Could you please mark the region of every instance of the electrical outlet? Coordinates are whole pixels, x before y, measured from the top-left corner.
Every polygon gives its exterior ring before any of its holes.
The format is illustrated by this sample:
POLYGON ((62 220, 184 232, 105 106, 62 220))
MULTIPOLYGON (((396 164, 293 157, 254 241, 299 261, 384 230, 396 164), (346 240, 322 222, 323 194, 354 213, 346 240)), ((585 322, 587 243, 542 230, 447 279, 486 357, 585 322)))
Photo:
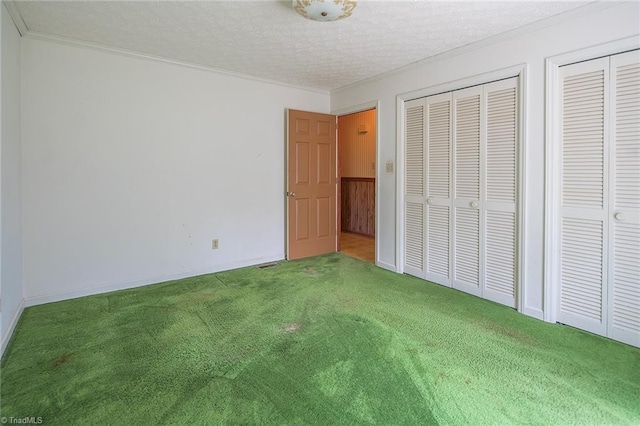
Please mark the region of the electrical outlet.
POLYGON ((212 249, 218 249, 219 247, 219 240, 217 239, 213 239, 212 242, 212 249))

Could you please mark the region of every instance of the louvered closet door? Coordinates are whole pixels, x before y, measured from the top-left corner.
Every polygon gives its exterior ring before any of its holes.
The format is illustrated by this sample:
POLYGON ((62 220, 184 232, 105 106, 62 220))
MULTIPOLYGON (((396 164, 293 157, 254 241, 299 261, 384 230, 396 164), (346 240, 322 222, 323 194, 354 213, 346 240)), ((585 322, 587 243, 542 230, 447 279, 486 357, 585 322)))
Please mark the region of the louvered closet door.
POLYGON ((640 50, 611 56, 611 127, 612 131, 610 153, 611 159, 611 185, 608 220, 609 224, 609 274, 608 335, 615 339, 640 347, 640 107, 640 50))
POLYGON ((516 249, 517 233, 516 222, 517 154, 517 77, 488 84, 484 86, 484 105, 486 109, 486 124, 485 141, 482 145, 482 169, 481 204, 483 216, 483 249, 480 254, 484 266, 483 281, 483 297, 516 308, 516 288, 517 266, 516 249))
POLYGON ((578 327, 599 334, 606 334, 607 278, 606 270, 607 248, 607 218, 608 178, 609 174, 607 149, 608 121, 606 114, 608 104, 609 58, 595 60, 566 66, 560 68, 562 97, 561 172, 560 254, 560 267, 559 322, 578 327))
POLYGON ((454 196, 453 205, 453 225, 452 229, 453 239, 453 287, 469 293, 481 296, 481 286, 480 282, 481 270, 480 249, 481 245, 480 234, 481 225, 480 195, 480 181, 481 135, 484 125, 481 114, 482 85, 453 92, 453 192, 454 196))
POLYGON ((405 164, 405 272, 451 287, 510 306, 515 308, 517 273, 517 163, 518 105, 517 77, 496 82, 429 97, 405 103, 405 164))
POLYGON ((452 97, 451 93, 426 97, 426 124, 427 128, 426 137, 426 220, 425 224, 426 234, 425 259, 426 279, 442 285, 451 286, 450 273, 450 266, 451 248, 450 244, 451 182, 451 131, 452 97))
POLYGON ((405 133, 405 204, 404 271, 409 274, 425 278, 425 238, 424 234, 425 214, 425 176, 424 172, 425 156, 425 98, 405 102, 405 121, 404 125, 405 133))

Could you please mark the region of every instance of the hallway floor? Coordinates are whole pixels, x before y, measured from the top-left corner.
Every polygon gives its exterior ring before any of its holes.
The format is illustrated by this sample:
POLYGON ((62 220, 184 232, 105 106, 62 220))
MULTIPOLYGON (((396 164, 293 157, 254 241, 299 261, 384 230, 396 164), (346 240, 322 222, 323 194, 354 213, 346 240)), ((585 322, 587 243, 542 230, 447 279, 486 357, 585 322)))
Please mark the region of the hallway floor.
POLYGON ((375 238, 353 233, 342 231, 341 233, 340 248, 340 252, 346 255, 371 263, 375 264, 375 238))

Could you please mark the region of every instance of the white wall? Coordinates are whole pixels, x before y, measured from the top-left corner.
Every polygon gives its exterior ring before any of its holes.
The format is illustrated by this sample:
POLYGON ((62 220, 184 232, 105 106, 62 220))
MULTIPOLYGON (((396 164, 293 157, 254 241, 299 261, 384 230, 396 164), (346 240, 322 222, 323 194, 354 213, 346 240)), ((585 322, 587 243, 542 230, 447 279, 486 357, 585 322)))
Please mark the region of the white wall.
POLYGON ((280 259, 284 257, 285 225, 285 108, 329 112, 329 95, 171 64, 27 37, 23 39, 23 210, 24 280, 27 305, 280 259), (218 237, 221 248, 212 251, 211 240, 218 237))
POLYGON ((639 3, 632 2, 582 14, 562 23, 471 50, 465 49, 399 72, 332 92, 329 106, 329 95, 32 38, 22 39, 22 227, 25 294, 28 305, 282 258, 284 254, 284 112, 287 107, 321 112, 336 111, 379 100, 379 150, 378 167, 379 201, 379 258, 381 266, 394 267, 396 260, 396 174, 384 172, 386 161, 396 161, 396 95, 527 63, 526 112, 526 231, 525 300, 527 313, 541 317, 542 301, 544 166, 544 74, 546 57, 638 34, 639 3), (220 238, 220 250, 211 250, 211 238, 220 238))
POLYGON ((0 354, 4 352, 23 307, 22 247, 21 224, 21 153, 20 142, 21 62, 21 41, 20 36, 4 4, 0 5, 1 60, 1 104, 0 185, 1 189, 0 212, 1 223, 0 270, 1 303, 0 310, 1 335, 0 354))
POLYGON ((380 241, 379 258, 383 266, 396 266, 396 175, 384 172, 384 166, 387 161, 396 161, 396 96, 400 94, 465 79, 522 64, 527 64, 527 73, 525 131, 526 150, 525 155, 526 184, 525 251, 524 290, 525 301, 524 312, 542 319, 543 303, 544 173, 545 89, 545 58, 567 52, 637 35, 640 29, 640 2, 630 2, 622 4, 616 4, 599 10, 589 7, 579 11, 569 19, 548 27, 524 34, 516 35, 490 45, 480 45, 474 49, 463 49, 456 54, 451 54, 410 67, 402 71, 331 92, 331 109, 335 111, 375 100, 380 100, 379 116, 380 136, 378 176, 380 212, 378 218, 380 222, 380 231, 377 237, 380 241))

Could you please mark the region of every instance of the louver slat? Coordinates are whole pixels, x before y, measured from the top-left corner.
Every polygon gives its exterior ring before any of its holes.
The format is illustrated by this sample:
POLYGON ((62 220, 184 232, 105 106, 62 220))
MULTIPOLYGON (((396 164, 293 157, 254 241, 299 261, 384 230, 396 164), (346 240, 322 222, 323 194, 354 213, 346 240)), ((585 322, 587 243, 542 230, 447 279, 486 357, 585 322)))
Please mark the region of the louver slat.
POLYGON ((613 270, 613 311, 612 315, 613 327, 640 335, 640 233, 640 228, 639 224, 616 223, 614 227, 613 270))
POLYGON ((456 132, 455 147, 455 178, 456 198, 478 199, 480 195, 480 95, 476 95, 456 100, 455 119, 456 132))
POLYGON ((423 196, 424 190, 424 106, 420 105, 407 108, 406 113, 406 140, 405 167, 406 171, 405 176, 405 190, 407 195, 423 196))
POLYGON ((486 217, 486 288, 503 294, 511 298, 515 297, 515 266, 516 262, 515 255, 515 216, 513 213, 488 211, 486 217))
POLYGON ((616 70, 616 102, 615 107, 616 127, 615 132, 616 136, 615 145, 615 173, 614 182, 615 188, 614 193, 616 209, 633 209, 640 210, 640 121, 638 117, 640 113, 640 65, 633 64, 620 67, 616 70))
POLYGON ((446 278, 449 278, 449 249, 450 245, 449 232, 450 227, 449 220, 449 206, 428 206, 429 213, 427 233, 428 256, 427 257, 427 272, 431 274, 436 274, 446 278))
POLYGON ((455 280, 468 285, 479 286, 479 239, 480 235, 479 218, 479 211, 470 209, 457 208, 455 219, 455 280))
POLYGON ((487 190, 487 199, 493 201, 515 202, 516 174, 516 88, 510 88, 503 90, 489 93, 487 97, 487 174, 486 182, 487 190))
POLYGON ((428 114, 427 119, 429 131, 428 140, 428 196, 435 197, 449 198, 450 178, 450 146, 451 142, 450 131, 450 100, 444 101, 428 105, 428 114))
POLYGON ((405 263, 406 265, 421 271, 423 270, 424 254, 423 227, 424 221, 423 204, 406 202, 406 214, 405 245, 405 263))
POLYGON ((561 291, 560 300, 562 312, 578 315, 598 322, 602 321, 602 285, 603 275, 602 264, 603 230, 602 223, 598 221, 564 218, 562 222, 561 279, 561 291))
POLYGON ((599 70, 591 72, 565 77, 563 85, 563 147, 562 203, 564 207, 603 207, 604 181, 604 121, 605 117, 604 104, 604 70, 599 70))

